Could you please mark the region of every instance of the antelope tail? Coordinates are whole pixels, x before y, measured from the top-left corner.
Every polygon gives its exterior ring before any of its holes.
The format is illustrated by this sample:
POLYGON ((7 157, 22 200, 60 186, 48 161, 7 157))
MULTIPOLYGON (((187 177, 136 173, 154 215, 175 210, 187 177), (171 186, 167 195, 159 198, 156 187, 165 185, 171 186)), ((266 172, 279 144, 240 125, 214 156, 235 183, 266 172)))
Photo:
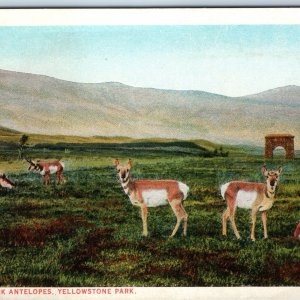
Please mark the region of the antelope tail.
POLYGON ((230 183, 225 183, 227 184, 223 184, 221 187, 221 194, 224 200, 227 200, 225 198, 225 194, 230 183))

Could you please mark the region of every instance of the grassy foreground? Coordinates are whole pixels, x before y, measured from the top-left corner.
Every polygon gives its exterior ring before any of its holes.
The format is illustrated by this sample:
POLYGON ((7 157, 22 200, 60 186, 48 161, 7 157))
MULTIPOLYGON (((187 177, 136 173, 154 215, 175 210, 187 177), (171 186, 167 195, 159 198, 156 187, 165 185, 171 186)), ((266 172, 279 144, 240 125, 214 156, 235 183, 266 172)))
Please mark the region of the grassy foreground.
POLYGON ((265 162, 262 156, 234 155, 227 157, 202 157, 192 149, 183 151, 177 147, 172 150, 117 147, 113 148, 97 147, 92 149, 87 145, 71 148, 66 151, 58 147, 51 149, 45 146, 25 150, 33 158, 49 159, 62 157, 66 165, 66 183, 60 186, 53 183, 47 187, 42 186, 40 175, 26 172, 27 164, 17 160, 14 151, 7 148, 0 150, 1 161, 0 169, 7 172, 10 178, 18 184, 14 191, 0 190, 0 286, 240 286, 244 285, 259 286, 300 286, 300 243, 291 239, 296 223, 300 218, 300 187, 299 160, 268 162, 269 169, 282 163, 284 170, 280 183, 275 204, 269 213, 268 223, 269 239, 263 241, 263 230, 259 217, 256 229, 257 242, 250 241, 250 212, 239 209, 235 220, 242 237, 241 241, 236 240, 230 226, 228 238, 221 237, 221 215, 226 206, 219 193, 219 185, 232 179, 263 181, 259 168, 265 162), (142 223, 139 209, 132 206, 120 188, 112 162, 115 157, 125 161, 130 157, 134 163, 132 174, 134 178, 171 179, 181 180, 189 185, 190 193, 184 204, 189 215, 187 238, 182 238, 180 229, 175 239, 168 239, 176 220, 169 206, 150 209, 148 224, 150 237, 142 238, 142 223))

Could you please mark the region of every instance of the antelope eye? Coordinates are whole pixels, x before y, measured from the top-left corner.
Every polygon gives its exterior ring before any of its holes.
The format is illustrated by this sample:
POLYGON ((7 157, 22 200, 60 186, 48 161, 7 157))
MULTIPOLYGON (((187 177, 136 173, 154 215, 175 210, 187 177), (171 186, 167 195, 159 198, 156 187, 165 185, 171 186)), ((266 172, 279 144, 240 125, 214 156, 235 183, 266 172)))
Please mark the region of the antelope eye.
POLYGON ((118 172, 119 173, 120 173, 120 169, 116 171, 118 172))
POLYGON ((129 172, 129 169, 127 169, 127 172, 129 172))

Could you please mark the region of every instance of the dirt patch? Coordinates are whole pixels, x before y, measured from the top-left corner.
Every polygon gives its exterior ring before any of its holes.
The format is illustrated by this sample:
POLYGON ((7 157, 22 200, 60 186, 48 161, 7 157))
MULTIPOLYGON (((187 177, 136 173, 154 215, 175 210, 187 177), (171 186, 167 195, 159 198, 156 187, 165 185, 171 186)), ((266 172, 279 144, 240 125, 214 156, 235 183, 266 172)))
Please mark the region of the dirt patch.
POLYGON ((177 278, 178 280, 187 282, 187 286, 204 286, 206 285, 202 277, 207 271, 222 272, 223 276, 227 274, 237 273, 242 271, 241 267, 237 262, 237 260, 228 253, 222 252, 201 253, 181 248, 182 249, 174 249, 166 251, 158 251, 160 250, 151 243, 143 246, 154 256, 170 258, 169 257, 177 258, 180 262, 180 265, 174 266, 152 263, 146 265, 144 270, 138 273, 136 277, 144 276, 149 277, 155 275, 171 278, 177 278))
POLYGON ((159 256, 163 254, 162 251, 163 250, 158 248, 160 247, 157 245, 157 241, 151 241, 150 239, 148 240, 143 240, 138 243, 137 248, 140 250, 144 251, 149 252, 153 255, 159 255, 159 256))
POLYGON ((184 281, 187 282, 186 286, 202 286, 203 282, 199 275, 198 266, 193 264, 193 262, 187 262, 185 261, 180 264, 182 265, 174 266, 152 263, 147 264, 144 269, 139 271, 131 276, 132 279, 138 279, 143 278, 143 280, 147 281, 154 277, 167 278, 175 278, 180 282, 184 281))
POLYGON ((47 224, 19 225, 9 228, 4 228, 0 229, 0 244, 4 246, 8 245, 17 246, 42 246, 54 236, 60 236, 63 238, 67 238, 71 235, 80 227, 91 227, 93 226, 82 217, 66 216, 51 221, 47 224))
POLYGON ((279 268, 279 271, 280 279, 286 281, 286 280, 291 281, 291 283, 296 285, 300 285, 300 262, 297 262, 293 263, 287 263, 279 268))

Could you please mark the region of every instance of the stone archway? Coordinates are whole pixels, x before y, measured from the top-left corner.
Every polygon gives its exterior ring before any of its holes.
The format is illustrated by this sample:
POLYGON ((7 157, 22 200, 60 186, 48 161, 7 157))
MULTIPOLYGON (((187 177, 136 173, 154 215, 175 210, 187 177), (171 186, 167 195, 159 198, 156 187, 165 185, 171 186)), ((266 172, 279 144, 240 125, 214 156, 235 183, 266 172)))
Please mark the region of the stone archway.
POLYGON ((290 134, 271 134, 266 136, 265 137, 265 158, 270 159, 274 158, 273 157, 273 152, 275 148, 280 146, 284 148, 286 153, 285 159, 294 159, 295 155, 294 148, 294 136, 290 134))

